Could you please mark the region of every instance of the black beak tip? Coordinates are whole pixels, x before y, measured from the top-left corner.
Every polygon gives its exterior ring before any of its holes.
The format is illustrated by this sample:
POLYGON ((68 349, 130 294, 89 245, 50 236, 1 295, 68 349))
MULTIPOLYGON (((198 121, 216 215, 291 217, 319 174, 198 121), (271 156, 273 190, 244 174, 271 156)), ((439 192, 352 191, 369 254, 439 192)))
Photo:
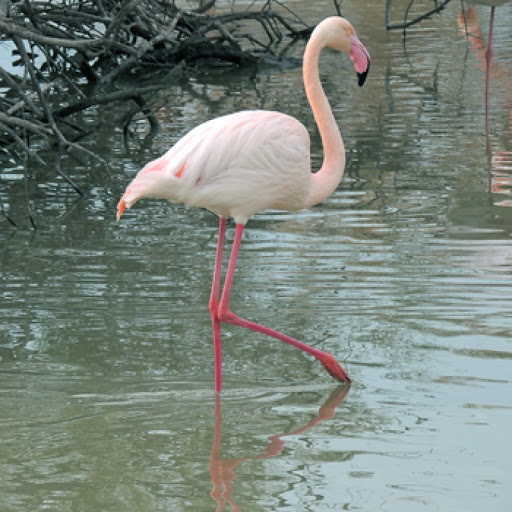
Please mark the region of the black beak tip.
POLYGON ((367 76, 369 72, 370 66, 370 61, 368 61, 368 66, 365 71, 361 73, 357 73, 358 79, 358 84, 359 86, 363 86, 366 80, 367 76))

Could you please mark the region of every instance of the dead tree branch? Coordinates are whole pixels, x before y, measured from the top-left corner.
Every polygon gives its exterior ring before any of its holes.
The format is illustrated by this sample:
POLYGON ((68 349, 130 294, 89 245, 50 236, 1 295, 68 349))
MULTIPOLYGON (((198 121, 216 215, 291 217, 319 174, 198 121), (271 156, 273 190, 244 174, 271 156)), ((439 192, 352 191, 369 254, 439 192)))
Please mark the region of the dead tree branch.
MULTIPOLYGON (((94 126, 85 124, 81 113, 90 108, 120 102, 128 102, 126 114, 121 121, 126 134, 135 114, 142 113, 152 131, 158 129, 158 121, 152 110, 152 100, 157 90, 166 86, 185 69, 212 63, 235 66, 256 66, 270 58, 273 63, 278 62, 277 47, 286 38, 291 41, 306 37, 312 29, 279 0, 268 0, 257 10, 253 5, 238 12, 232 10, 216 15, 208 15, 216 0, 202 0, 196 10, 181 10, 170 0, 0 0, 0 41, 8 41, 12 50, 14 71, 0 67, 0 86, 6 92, 0 98, 0 159, 5 158, 12 165, 13 160, 23 167, 28 183, 29 161, 41 166, 45 164, 36 151, 42 148, 55 148, 60 156, 63 151, 78 153, 106 166, 104 159, 83 145, 82 140, 87 134, 94 133, 94 126), (159 80, 148 86, 148 76, 166 73, 166 84, 159 80), (133 86, 132 75, 139 83, 133 86)), ((59 157, 52 171, 61 176, 80 196, 85 192, 62 170, 59 157)), ((339 0, 335 0, 335 4, 339 11, 339 0)))

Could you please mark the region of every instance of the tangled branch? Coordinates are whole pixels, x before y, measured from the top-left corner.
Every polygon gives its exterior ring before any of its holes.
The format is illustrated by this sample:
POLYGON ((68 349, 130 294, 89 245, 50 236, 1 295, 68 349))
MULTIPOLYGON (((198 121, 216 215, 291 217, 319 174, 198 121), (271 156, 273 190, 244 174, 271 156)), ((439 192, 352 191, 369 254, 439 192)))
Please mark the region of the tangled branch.
MULTIPOLYGON (((106 165, 106 161, 79 142, 95 128, 89 124, 85 125, 79 114, 90 107, 118 102, 127 102, 128 112, 123 121, 126 134, 135 115, 142 113, 152 130, 158 129, 158 122, 151 108, 151 99, 157 89, 165 87, 186 68, 213 63, 234 66, 257 65, 267 59, 279 60, 278 47, 285 37, 296 40, 307 36, 313 29, 277 0, 267 0, 259 10, 231 11, 220 15, 207 14, 215 5, 215 0, 201 1, 197 9, 188 11, 178 8, 172 0, 0 0, 0 40, 9 42, 12 49, 14 72, 0 66, 0 86, 5 92, 0 98, 0 158, 18 162, 26 168, 27 160, 45 165, 35 148, 52 147, 60 153, 73 151, 106 165), (130 85, 130 75, 138 78, 138 83, 155 73, 166 73, 166 81, 156 81, 151 85, 130 85)), ((79 195, 84 193, 62 170, 59 156, 55 170, 79 195)))

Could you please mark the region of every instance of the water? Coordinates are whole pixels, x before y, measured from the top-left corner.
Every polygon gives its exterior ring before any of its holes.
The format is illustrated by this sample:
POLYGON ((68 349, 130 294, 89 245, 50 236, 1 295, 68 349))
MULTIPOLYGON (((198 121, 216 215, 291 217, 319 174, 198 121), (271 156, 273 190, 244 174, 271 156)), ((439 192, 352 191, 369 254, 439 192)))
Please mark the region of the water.
MULTIPOLYGON (((115 205, 125 186, 144 162, 158 155, 193 126, 205 119, 243 108, 278 108, 303 120, 311 128, 314 165, 321 161, 321 146, 302 89, 299 69, 196 77, 171 86, 161 97, 163 131, 154 139, 143 139, 144 127, 125 145, 120 132, 107 123, 92 143, 111 164, 110 175, 96 162, 68 158, 61 167, 88 193, 81 201, 49 168, 33 167, 29 205, 39 230, 30 230, 20 170, 4 169, 0 189, 5 208, 21 229, 0 223, 1 300, 0 305, 0 501, 3 511, 64 511, 349 510, 424 511, 509 510, 512 403, 512 217, 511 38, 512 6, 501 7, 497 20, 491 100, 490 159, 486 154, 481 56, 458 30, 456 2, 439 17, 409 30, 405 51, 400 33, 385 33, 383 5, 343 7, 374 58, 368 84, 358 90, 349 60, 326 52, 321 73, 349 154, 346 175, 337 192, 323 204, 297 214, 266 212, 249 221, 231 302, 238 313, 281 329, 336 355, 355 381, 350 388, 336 386, 315 361, 280 343, 234 328, 224 327, 224 392, 215 401, 210 320, 207 307, 218 220, 207 212, 150 201, 139 204, 115 223, 115 205)), ((479 7, 483 36, 487 34, 488 10, 479 7)), ((117 106, 90 116, 119 117, 117 106)), ((315 16, 329 13, 330 6, 313 6, 315 16)))

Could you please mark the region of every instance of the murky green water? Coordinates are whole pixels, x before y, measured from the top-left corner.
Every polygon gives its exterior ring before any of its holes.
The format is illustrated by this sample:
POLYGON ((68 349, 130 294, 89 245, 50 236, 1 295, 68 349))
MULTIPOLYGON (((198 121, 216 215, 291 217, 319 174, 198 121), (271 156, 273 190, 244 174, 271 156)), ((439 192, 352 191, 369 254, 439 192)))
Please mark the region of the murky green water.
MULTIPOLYGON (((151 201, 141 203, 115 223, 115 204, 127 183, 144 162, 160 154, 190 128, 205 119, 244 108, 280 109, 302 119, 311 129, 315 166, 321 161, 321 147, 301 85, 300 70, 196 77, 173 86, 162 97, 162 132, 153 141, 137 136, 125 145, 121 132, 108 125, 91 141, 112 164, 111 175, 94 162, 66 159, 62 168, 88 192, 82 200, 48 169, 34 168, 29 203, 39 230, 29 229, 22 180, 17 170, 4 170, 0 186, 6 209, 22 228, 15 231, 5 220, 0 223, 0 502, 2 511, 205 511, 209 510, 278 511, 376 510, 411 511, 511 510, 512 338, 512 6, 503 6, 497 19, 491 102, 491 159, 486 156, 482 61, 457 27, 458 3, 452 3, 442 16, 409 30, 406 50, 400 33, 386 34, 380 1, 344 7, 373 58, 369 81, 362 90, 356 86, 350 62, 330 52, 324 55, 322 77, 348 148, 346 176, 336 193, 321 205, 297 214, 265 212, 248 223, 232 301, 235 310, 336 354, 355 381, 350 388, 338 387, 315 362, 288 346, 236 328, 224 328, 224 390, 217 404, 213 391, 213 362, 210 319, 207 306, 218 224, 212 213, 151 201)), ((479 8, 483 35, 487 34, 488 10, 479 8)), ((318 15, 331 13, 329 4, 314 7, 318 15)), ((106 109, 99 114, 110 120, 120 112, 106 109)))

